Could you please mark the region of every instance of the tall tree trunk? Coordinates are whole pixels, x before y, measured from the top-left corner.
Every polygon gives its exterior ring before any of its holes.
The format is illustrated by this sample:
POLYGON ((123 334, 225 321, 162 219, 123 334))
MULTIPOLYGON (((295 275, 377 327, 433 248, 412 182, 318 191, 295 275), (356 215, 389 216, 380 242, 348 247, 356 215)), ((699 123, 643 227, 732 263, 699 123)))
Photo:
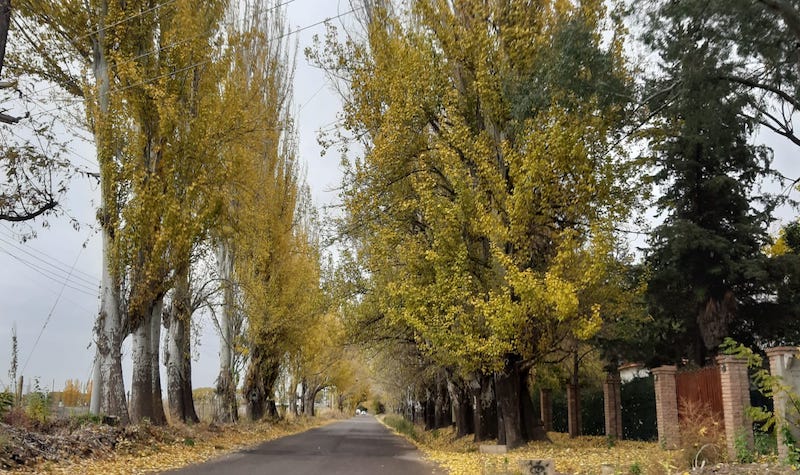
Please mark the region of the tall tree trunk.
POLYGON ((434 395, 430 388, 426 388, 425 393, 424 411, 425 427, 426 430, 431 430, 436 428, 435 405, 436 407, 435 399, 434 395))
POLYGON ((580 402, 579 369, 579 357, 577 351, 573 354, 573 366, 570 380, 567 385, 567 398, 568 420, 568 432, 571 438, 577 437, 581 435, 582 430, 580 402))
POLYGON ((456 433, 457 438, 463 437, 473 432, 473 408, 468 388, 463 380, 450 377, 447 381, 449 395, 455 417, 456 433))
POLYGON ((93 381, 90 410, 94 414, 103 414, 118 417, 121 424, 127 424, 129 420, 122 369, 121 348, 127 329, 125 320, 121 310, 119 275, 112 257, 118 209, 115 181, 115 155, 119 152, 113 139, 113 126, 109 118, 110 90, 109 66, 105 49, 105 18, 108 6, 102 2, 97 12, 98 20, 97 38, 93 42, 93 59, 92 64, 96 85, 96 103, 87 107, 87 115, 92 115, 88 110, 92 105, 96 106, 94 126, 94 133, 97 146, 97 157, 100 168, 101 203, 98 215, 102 232, 102 268, 100 308, 94 327, 96 351, 94 362, 93 381))
POLYGON ((520 407, 520 381, 518 363, 519 359, 518 355, 508 355, 503 371, 495 372, 495 387, 498 409, 498 426, 502 425, 502 432, 498 435, 509 448, 515 448, 523 443, 522 421, 520 407))
POLYGON ((223 302, 219 325, 220 348, 219 355, 220 367, 216 382, 214 412, 213 421, 220 423, 232 423, 238 421, 238 403, 236 397, 236 388, 237 384, 234 365, 234 346, 236 335, 238 330, 235 297, 232 283, 233 275, 233 254, 229 243, 223 241, 218 244, 217 251, 218 272, 223 285, 223 302))
POLYGON ((191 298, 187 266, 176 273, 176 280, 171 311, 165 314, 164 322, 168 335, 165 356, 165 363, 167 371, 167 390, 171 419, 174 422, 179 420, 185 423, 198 423, 199 419, 196 412, 192 392, 191 369, 191 298))
POLYGON ((542 441, 549 440, 538 413, 535 409, 533 404, 533 400, 531 396, 529 383, 530 369, 520 370, 520 411, 522 422, 523 441, 542 441))
POLYGON ((160 373, 160 352, 161 330, 163 306, 163 296, 157 299, 150 312, 150 364, 152 387, 153 415, 152 422, 157 425, 162 425, 166 423, 166 418, 162 395, 162 389, 160 373))
POLYGON ((305 415, 306 400, 306 396, 308 389, 307 379, 303 378, 302 377, 300 387, 301 387, 300 396, 300 413, 305 415))
POLYGON ((250 363, 245 380, 245 384, 243 389, 247 399, 247 407, 248 417, 253 421, 261 420, 266 416, 275 417, 278 412, 271 409, 274 404, 274 387, 279 375, 280 365, 279 358, 272 355, 265 355, 259 345, 252 346, 250 363))
POLYGON ((299 415, 298 411, 297 396, 297 384, 295 379, 292 375, 287 396, 289 405, 289 409, 291 413, 295 416, 299 415))
POLYGON ((493 389, 493 377, 481 374, 477 374, 475 384, 471 386, 472 392, 474 423, 473 421, 475 435, 473 440, 477 442, 497 438, 498 434, 498 428, 497 403, 493 389))
POLYGON ((304 415, 311 417, 315 417, 315 403, 316 397, 320 390, 319 386, 313 386, 308 388, 305 394, 304 399, 304 415))
POLYGON ((158 360, 159 356, 158 352, 160 332, 160 316, 163 305, 163 297, 159 297, 139 319, 140 322, 133 331, 132 346, 132 355, 133 365, 131 389, 130 417, 133 422, 140 422, 147 418, 152 424, 164 424, 165 418, 160 391, 160 380, 158 360))
POLYGON ((435 404, 434 409, 435 413, 434 417, 435 423, 434 421, 435 428, 441 428, 449 426, 452 424, 452 415, 446 377, 442 371, 436 376, 435 383, 435 404))

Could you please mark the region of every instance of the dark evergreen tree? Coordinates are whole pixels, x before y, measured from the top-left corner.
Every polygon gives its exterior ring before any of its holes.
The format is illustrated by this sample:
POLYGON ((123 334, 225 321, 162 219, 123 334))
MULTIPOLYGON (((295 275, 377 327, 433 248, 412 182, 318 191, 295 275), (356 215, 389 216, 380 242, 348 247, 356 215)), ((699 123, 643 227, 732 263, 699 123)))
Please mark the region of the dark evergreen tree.
POLYGON ((710 32, 716 19, 692 10, 698 2, 671 2, 662 7, 645 39, 662 57, 663 76, 651 86, 666 93, 650 95, 658 100, 654 107, 661 122, 653 146, 656 170, 652 180, 663 188, 657 206, 666 219, 653 233, 647 258, 651 274, 648 287, 648 306, 662 332, 656 345, 659 358, 674 362, 686 356, 698 364, 705 364, 725 337, 735 334, 735 328, 752 327, 757 308, 762 302, 769 277, 768 260, 761 250, 768 241, 767 229, 774 204, 768 197, 756 195, 759 180, 769 174, 770 153, 768 149, 750 144, 756 121, 743 113, 753 100, 739 83, 721 79, 732 74, 735 65, 730 59, 736 56, 727 42, 715 41, 710 32))

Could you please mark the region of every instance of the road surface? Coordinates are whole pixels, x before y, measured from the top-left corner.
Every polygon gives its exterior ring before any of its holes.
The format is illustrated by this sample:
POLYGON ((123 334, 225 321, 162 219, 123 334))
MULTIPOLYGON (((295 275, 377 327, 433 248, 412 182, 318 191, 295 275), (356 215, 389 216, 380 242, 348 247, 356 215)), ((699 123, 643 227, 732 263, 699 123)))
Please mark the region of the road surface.
POLYGON ((163 473, 173 475, 209 475, 213 474, 240 475, 262 474, 267 475, 370 475, 374 474, 395 475, 421 475, 442 474, 431 463, 423 460, 420 452, 410 443, 389 431, 372 416, 362 415, 348 420, 331 424, 302 433, 267 442, 255 447, 219 458, 210 462, 163 473))

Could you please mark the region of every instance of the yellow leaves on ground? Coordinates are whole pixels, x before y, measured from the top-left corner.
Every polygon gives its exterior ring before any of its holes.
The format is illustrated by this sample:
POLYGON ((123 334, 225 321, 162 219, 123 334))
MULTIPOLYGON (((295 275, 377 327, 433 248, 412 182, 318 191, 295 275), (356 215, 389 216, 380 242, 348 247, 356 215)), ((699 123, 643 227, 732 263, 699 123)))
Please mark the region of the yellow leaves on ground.
POLYGON ((211 432, 206 424, 176 429, 180 434, 173 442, 155 442, 145 448, 124 447, 125 441, 117 445, 117 453, 106 459, 84 459, 65 461, 59 464, 45 463, 33 469, 16 472, 22 474, 79 474, 130 475, 151 473, 180 468, 192 464, 201 463, 228 453, 234 452, 256 444, 301 432, 317 426, 333 422, 333 420, 303 419, 274 423, 243 423, 223 427, 219 432, 211 432))
POLYGON ((676 473, 677 453, 663 450, 654 442, 622 441, 611 442, 606 437, 588 436, 571 439, 564 433, 547 433, 553 442, 533 442, 502 455, 482 454, 478 452, 478 445, 469 437, 453 440, 453 429, 441 429, 436 431, 422 433, 417 443, 428 458, 447 470, 450 475, 473 475, 491 473, 515 473, 518 469, 518 461, 530 459, 551 459, 555 462, 556 470, 561 473, 580 475, 592 475, 601 473, 601 467, 605 464, 611 465, 618 474, 636 473, 636 466, 642 474, 676 473))

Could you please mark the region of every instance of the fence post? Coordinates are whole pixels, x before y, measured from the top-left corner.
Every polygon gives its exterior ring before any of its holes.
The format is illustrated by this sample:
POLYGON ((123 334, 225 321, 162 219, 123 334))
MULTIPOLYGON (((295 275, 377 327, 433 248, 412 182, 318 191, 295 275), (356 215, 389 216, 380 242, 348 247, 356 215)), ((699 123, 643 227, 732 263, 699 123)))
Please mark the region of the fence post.
POLYGON ((606 435, 618 439, 622 439, 623 435, 621 413, 621 382, 620 375, 618 370, 612 370, 607 372, 607 376, 603 386, 604 398, 605 431, 606 435))
POLYGON ((655 368, 652 371, 654 376, 656 403, 658 438, 663 448, 668 449, 677 449, 680 439, 676 385, 676 379, 677 367, 673 365, 668 365, 655 368))
POLYGON ((553 429, 552 400, 552 390, 548 388, 540 388, 540 414, 545 432, 551 432, 553 429))
POLYGON ((765 350, 769 360, 771 375, 781 379, 780 383, 773 390, 774 409, 776 418, 776 428, 778 452, 780 460, 786 460, 789 454, 789 448, 785 440, 784 431, 788 429, 795 440, 800 440, 800 431, 796 425, 786 422, 792 419, 798 420, 798 411, 791 402, 787 391, 797 393, 800 388, 800 364, 798 364, 798 347, 776 347, 765 350))
POLYGON ((720 374, 723 404, 726 439, 729 457, 735 461, 736 455, 737 438, 739 444, 744 443, 747 449, 753 449, 753 437, 752 424, 746 414, 746 409, 750 406, 749 379, 746 359, 730 355, 720 355, 716 359, 720 369, 720 374))

